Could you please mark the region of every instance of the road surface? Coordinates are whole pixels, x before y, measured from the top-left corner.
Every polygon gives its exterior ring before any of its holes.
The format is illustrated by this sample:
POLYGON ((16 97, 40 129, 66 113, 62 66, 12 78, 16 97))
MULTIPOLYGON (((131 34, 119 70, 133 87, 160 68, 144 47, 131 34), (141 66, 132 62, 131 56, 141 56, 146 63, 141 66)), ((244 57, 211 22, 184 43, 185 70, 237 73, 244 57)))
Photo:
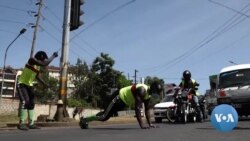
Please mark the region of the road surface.
POLYGON ((151 129, 143 130, 139 128, 138 124, 128 124, 116 125, 118 124, 110 125, 106 125, 90 127, 89 129, 83 130, 77 127, 57 128, 52 127, 48 128, 44 128, 36 130, 23 131, 17 130, 4 131, 0 131, 0 141, 250 141, 250 120, 244 120, 239 122, 237 126, 233 131, 225 133, 220 132, 213 128, 209 120, 202 123, 174 124, 166 122, 159 124, 160 128, 151 129))

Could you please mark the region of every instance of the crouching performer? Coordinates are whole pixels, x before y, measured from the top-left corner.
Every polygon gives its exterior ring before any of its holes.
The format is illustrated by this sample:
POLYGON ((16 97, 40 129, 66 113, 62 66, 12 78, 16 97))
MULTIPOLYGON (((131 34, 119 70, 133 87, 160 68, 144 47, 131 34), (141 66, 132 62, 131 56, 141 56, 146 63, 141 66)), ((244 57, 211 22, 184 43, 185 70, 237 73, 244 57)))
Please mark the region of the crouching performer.
POLYGON ((156 94, 160 95, 161 91, 162 91, 162 87, 159 83, 155 82, 154 82, 149 86, 148 86, 144 84, 138 84, 125 87, 118 90, 113 93, 115 96, 110 103, 106 109, 102 112, 100 112, 95 115, 87 117, 86 118, 82 117, 80 118, 80 122, 79 124, 82 129, 84 129, 88 128, 88 123, 92 121, 106 121, 113 115, 119 111, 123 110, 127 107, 131 107, 134 108, 137 120, 141 129, 146 129, 158 127, 151 123, 150 112, 149 102, 152 94, 156 94), (147 124, 148 125, 144 125, 142 118, 141 111, 142 104, 144 104, 145 108, 145 113, 147 124))

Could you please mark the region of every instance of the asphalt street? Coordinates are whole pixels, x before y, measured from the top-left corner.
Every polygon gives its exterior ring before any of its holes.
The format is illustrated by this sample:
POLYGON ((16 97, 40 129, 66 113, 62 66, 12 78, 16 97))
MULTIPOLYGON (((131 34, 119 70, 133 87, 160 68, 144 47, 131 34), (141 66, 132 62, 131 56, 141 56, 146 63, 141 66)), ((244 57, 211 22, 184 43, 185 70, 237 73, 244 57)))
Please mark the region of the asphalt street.
POLYGON ((165 140, 174 141, 250 141, 250 135, 249 133, 250 129, 250 120, 241 120, 235 129, 229 132, 224 133, 216 130, 211 124, 210 121, 208 121, 201 123, 176 124, 172 124, 165 122, 158 124, 161 127, 152 129, 146 129, 144 130, 140 129, 137 123, 127 124, 116 124, 110 125, 94 126, 87 129, 83 130, 78 127, 56 127, 44 128, 36 130, 22 131, 18 130, 0 131, 0 140, 3 141, 167 141, 165 140))

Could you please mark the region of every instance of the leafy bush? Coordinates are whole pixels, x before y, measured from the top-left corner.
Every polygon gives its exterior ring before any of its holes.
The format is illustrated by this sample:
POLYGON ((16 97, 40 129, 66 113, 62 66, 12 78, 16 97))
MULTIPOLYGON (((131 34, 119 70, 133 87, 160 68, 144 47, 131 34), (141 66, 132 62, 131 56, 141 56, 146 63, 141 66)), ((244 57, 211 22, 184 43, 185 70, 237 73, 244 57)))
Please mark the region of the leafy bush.
POLYGON ((81 99, 72 98, 68 98, 68 102, 67 100, 68 104, 68 106, 71 107, 86 107, 89 105, 86 103, 87 102, 81 99))

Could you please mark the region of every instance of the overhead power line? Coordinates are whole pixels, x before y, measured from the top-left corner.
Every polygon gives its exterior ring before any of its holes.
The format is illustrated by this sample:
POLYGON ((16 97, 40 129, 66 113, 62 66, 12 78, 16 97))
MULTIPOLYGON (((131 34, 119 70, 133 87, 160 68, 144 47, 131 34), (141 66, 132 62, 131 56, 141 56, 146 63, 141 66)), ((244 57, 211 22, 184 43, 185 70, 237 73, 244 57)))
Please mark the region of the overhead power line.
POLYGON ((4 5, 0 5, 0 7, 9 9, 14 10, 25 12, 28 12, 28 10, 16 8, 4 5))
POLYGON ((235 26, 242 22, 242 21, 246 19, 247 16, 244 15, 246 15, 245 13, 249 11, 249 8, 247 11, 243 12, 248 6, 249 7, 250 4, 247 4, 244 8, 239 11, 241 12, 236 12, 236 14, 216 29, 204 39, 189 50, 185 52, 179 56, 173 59, 162 65, 157 66, 154 68, 155 70, 158 69, 158 71, 156 72, 160 72, 168 68, 172 67, 180 62, 189 56, 190 56, 209 43, 222 34, 231 29, 235 26), (239 21, 239 19, 243 16, 245 16, 245 18, 244 19, 239 21), (245 14, 241 14, 242 12, 245 14), (159 68, 160 68, 162 69, 159 70, 159 68))
MULTIPOLYGON (((132 0, 130 1, 129 1, 125 3, 110 11, 105 14, 101 17, 96 20, 87 26, 79 32, 74 35, 70 40, 70 42, 74 40, 77 37, 81 38, 80 37, 79 35, 85 31, 89 29, 106 18, 111 15, 120 10, 136 1, 137 0, 132 0)), ((80 40, 86 45, 92 49, 96 52, 98 52, 97 50, 86 41, 82 39, 80 40)), ((118 65, 121 66, 124 68, 122 65, 118 65)))
POLYGON ((0 19, 0 22, 13 23, 19 24, 23 24, 26 25, 28 23, 23 22, 10 20, 4 19, 0 19))
POLYGON ((210 2, 220 6, 228 9, 234 12, 245 16, 249 18, 250 18, 250 16, 246 14, 241 12, 241 11, 236 10, 230 7, 225 5, 218 2, 216 2, 212 0, 207 0, 210 2))
POLYGON ((46 5, 45 6, 45 10, 48 10, 58 21, 63 22, 63 20, 56 14, 46 5))
MULTIPOLYGON (((56 18, 54 19, 56 19, 60 22, 62 22, 61 18, 59 18, 59 16, 52 11, 50 7, 46 5, 45 7, 45 11, 46 10, 56 18)), ((73 43, 72 41, 72 43, 81 49, 85 51, 84 52, 93 57, 94 56, 90 53, 79 44, 74 41, 73 43)), ((45 22, 46 21, 58 31, 61 33, 63 31, 61 30, 56 26, 54 26, 56 25, 52 23, 49 19, 45 18, 45 22)), ((99 54, 99 53, 95 48, 85 41, 83 39, 83 41, 85 45, 93 50, 99 54)), ((71 47, 70 50, 74 54, 77 56, 82 59, 82 57, 77 53, 75 53, 77 52, 73 50, 75 49, 71 47)), ((72 32, 73 35, 76 33, 72 32)), ((47 30, 46 32, 49 34, 47 30)), ((51 34, 50 35, 51 37, 51 34)))
POLYGON ((85 31, 95 25, 103 20, 109 16, 113 14, 123 8, 131 4, 137 0, 132 0, 130 1, 125 3, 110 11, 98 19, 93 22, 87 26, 85 26, 87 27, 83 29, 70 39, 70 41, 71 41, 85 31))
MULTIPOLYGON (((84 29, 84 31, 92 27, 99 22, 110 15, 111 14, 130 4, 131 3, 135 2, 137 0, 132 0, 130 1, 125 3, 107 13, 103 16, 95 21, 84 29)), ((85 45, 90 48, 99 55, 101 53, 96 49, 88 42, 86 40, 80 39, 79 41, 83 42, 84 44, 85 45)), ((55 17, 58 21, 62 22, 61 18, 54 13, 49 6, 45 5, 44 8, 46 10, 55 17)), ((84 48, 83 49, 82 44, 76 43, 73 39, 73 41, 72 43, 77 46, 81 49, 84 50, 85 53, 93 57, 96 57, 93 55, 88 51, 84 48)), ((61 30, 54 25, 51 21, 46 18, 45 17, 45 21, 46 21, 58 31, 61 32, 61 30)), ((75 51, 71 46, 70 51, 80 58, 82 58, 80 54, 79 56, 79 52, 75 51)), ((77 38, 81 37, 78 35, 81 33, 78 33, 72 32, 73 38, 77 38)), ((58 41, 59 40, 54 37, 56 36, 54 36, 48 32, 49 31, 44 29, 45 32, 54 39, 58 41)), ((72 42, 72 37, 71 40, 72 42)))

